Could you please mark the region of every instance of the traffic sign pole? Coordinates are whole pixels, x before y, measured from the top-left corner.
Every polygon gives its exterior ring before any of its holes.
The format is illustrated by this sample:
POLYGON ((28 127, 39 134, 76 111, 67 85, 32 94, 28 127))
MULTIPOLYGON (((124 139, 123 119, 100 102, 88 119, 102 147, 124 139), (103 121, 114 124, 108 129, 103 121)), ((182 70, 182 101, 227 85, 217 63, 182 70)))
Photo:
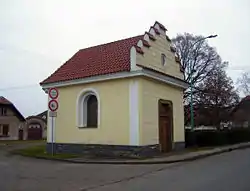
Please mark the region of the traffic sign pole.
POLYGON ((54 134, 55 136, 54 127, 54 120, 57 115, 56 110, 57 112, 58 107, 59 103, 58 105, 57 99, 59 95, 59 93, 57 89, 55 88, 50 88, 49 91, 49 96, 51 100, 49 101, 48 106, 50 111, 49 113, 49 117, 53 118, 52 119, 51 124, 51 146, 52 144, 51 152, 53 157, 55 151, 54 150, 54 134))
POLYGON ((54 117, 52 117, 51 127, 52 125, 51 129, 52 128, 51 130, 52 140, 52 149, 51 147, 52 151, 52 157, 54 154, 54 117))

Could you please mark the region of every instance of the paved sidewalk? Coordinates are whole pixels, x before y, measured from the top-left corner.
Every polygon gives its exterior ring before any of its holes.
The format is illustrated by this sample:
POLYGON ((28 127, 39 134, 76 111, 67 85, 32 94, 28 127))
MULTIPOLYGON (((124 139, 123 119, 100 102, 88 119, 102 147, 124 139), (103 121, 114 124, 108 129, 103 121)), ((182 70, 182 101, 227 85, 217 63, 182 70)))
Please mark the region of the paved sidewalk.
POLYGON ((191 152, 183 154, 173 155, 163 157, 159 157, 147 159, 143 159, 125 160, 120 160, 112 159, 114 160, 94 159, 79 158, 69 159, 55 159, 57 160, 74 163, 85 163, 94 164, 159 164, 170 163, 181 162, 190 161, 218 154, 226 152, 230 152, 230 151, 238 149, 242 149, 250 147, 250 142, 246 142, 248 143, 241 143, 233 145, 220 147, 208 150, 204 150, 191 152))

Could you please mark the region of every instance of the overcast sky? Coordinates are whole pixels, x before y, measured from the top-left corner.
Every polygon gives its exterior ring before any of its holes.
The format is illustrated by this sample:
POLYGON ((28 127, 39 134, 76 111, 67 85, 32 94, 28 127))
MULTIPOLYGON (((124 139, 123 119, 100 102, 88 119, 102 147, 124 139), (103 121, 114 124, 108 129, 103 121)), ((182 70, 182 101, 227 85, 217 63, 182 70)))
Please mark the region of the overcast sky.
POLYGON ((184 0, 112 0, 93 0, 89 1, 77 0, 0 0, 0 95, 4 96, 15 104, 22 114, 26 116, 40 113, 47 108, 47 97, 38 84, 74 54, 79 49, 144 33, 157 20, 167 27, 169 36, 173 37, 178 33, 182 33, 187 32, 202 35, 218 34, 217 38, 209 40, 209 44, 216 47, 223 60, 229 61, 230 65, 228 73, 235 81, 242 70, 250 70, 250 0, 194 0, 190 1, 184 0))

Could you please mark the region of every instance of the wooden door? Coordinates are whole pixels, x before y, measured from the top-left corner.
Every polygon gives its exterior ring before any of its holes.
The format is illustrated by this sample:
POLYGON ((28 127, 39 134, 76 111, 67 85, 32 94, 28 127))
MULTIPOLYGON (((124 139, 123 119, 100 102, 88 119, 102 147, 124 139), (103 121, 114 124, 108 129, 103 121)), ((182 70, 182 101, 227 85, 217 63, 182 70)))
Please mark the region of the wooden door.
POLYGON ((19 140, 23 140, 23 129, 19 129, 19 140))
POLYGON ((172 110, 170 105, 168 104, 159 103, 159 140, 160 150, 163 152, 167 152, 171 151, 172 147, 172 110))

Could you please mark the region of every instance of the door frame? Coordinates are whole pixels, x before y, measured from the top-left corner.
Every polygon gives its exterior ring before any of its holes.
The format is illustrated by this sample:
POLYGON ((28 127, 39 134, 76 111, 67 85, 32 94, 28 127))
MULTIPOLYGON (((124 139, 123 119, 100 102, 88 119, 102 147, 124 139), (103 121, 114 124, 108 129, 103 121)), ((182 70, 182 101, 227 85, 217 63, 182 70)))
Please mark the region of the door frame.
POLYGON ((167 142, 171 143, 171 150, 173 150, 174 143, 173 140, 174 140, 173 137, 174 130, 173 127, 173 104, 171 100, 169 100, 159 99, 158 102, 158 130, 159 146, 160 144, 160 109, 161 105, 169 105, 170 107, 170 132, 171 132, 170 137, 170 141, 167 142))

